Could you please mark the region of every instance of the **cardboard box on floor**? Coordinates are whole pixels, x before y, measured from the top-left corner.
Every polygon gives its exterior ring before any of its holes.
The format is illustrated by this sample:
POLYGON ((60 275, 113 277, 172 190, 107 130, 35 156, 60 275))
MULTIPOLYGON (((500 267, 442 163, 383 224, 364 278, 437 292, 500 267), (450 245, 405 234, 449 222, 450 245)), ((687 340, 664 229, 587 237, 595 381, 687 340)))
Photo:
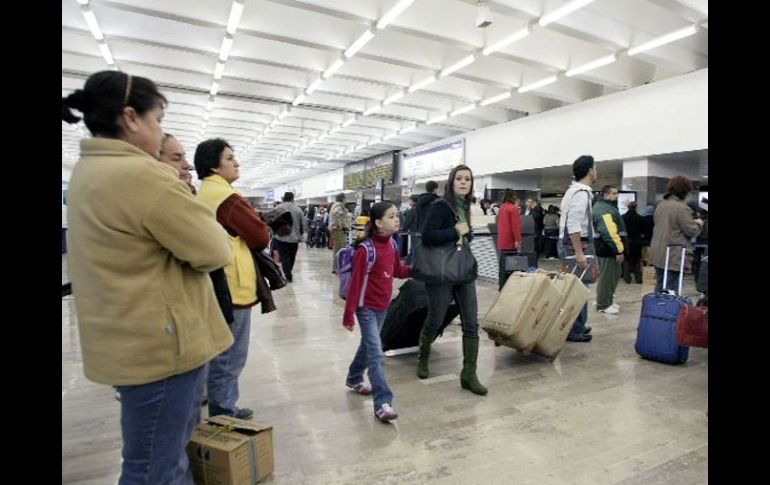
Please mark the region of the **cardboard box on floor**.
POLYGON ((252 485, 273 473, 273 447, 272 426, 255 421, 242 420, 221 414, 207 419, 197 427, 193 436, 187 447, 187 451, 196 484, 203 485, 252 485))

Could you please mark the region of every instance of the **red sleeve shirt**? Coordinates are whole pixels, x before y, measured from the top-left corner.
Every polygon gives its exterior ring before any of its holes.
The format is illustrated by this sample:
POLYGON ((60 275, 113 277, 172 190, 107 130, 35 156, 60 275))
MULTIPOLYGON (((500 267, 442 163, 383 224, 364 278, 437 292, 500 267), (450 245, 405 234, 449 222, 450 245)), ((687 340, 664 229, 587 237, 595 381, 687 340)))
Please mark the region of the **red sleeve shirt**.
POLYGON ((222 203, 217 210, 217 220, 227 231, 232 236, 239 236, 244 239, 250 249, 261 250, 269 246, 270 236, 267 224, 263 221, 261 214, 257 213, 248 203, 245 199, 234 193, 222 203))
POLYGON ((522 225, 520 211, 516 205, 507 202, 502 205, 498 218, 498 248, 501 250, 518 250, 517 243, 521 244, 522 238, 522 225))

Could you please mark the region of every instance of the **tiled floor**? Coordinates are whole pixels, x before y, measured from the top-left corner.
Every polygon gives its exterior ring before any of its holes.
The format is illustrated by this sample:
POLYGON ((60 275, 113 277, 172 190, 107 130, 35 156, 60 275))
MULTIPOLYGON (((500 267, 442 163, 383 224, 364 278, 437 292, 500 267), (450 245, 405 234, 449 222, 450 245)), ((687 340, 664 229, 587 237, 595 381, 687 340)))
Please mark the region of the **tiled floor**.
MULTIPOLYGON (((320 249, 306 251, 301 248, 293 284, 275 294, 279 310, 268 315, 253 314, 250 355, 241 379, 241 406, 254 409, 256 419, 274 425, 276 472, 263 483, 298 484, 438 483, 445 484, 703 484, 708 482, 708 350, 692 348, 688 363, 677 367, 641 360, 633 350, 642 292, 641 285, 620 282, 615 300, 622 307, 619 315, 598 314, 591 305, 589 320, 595 337, 591 343, 568 343, 556 362, 495 346, 482 334, 478 377, 491 391, 481 398, 459 387, 462 357, 459 325, 452 325, 434 345, 431 360, 431 380, 416 379, 414 352, 387 357, 387 370, 400 418, 392 425, 383 425, 373 417, 371 400, 345 391, 343 381, 361 335, 341 328, 342 301, 335 297, 336 279, 331 273, 331 253, 320 249)), ((62 483, 97 485, 116 483, 120 466, 119 406, 110 387, 91 383, 83 377, 72 296, 62 299, 62 483)), ((482 318, 497 294, 495 285, 478 283, 479 309, 482 318)), ((685 294, 694 294, 690 277, 685 294)))

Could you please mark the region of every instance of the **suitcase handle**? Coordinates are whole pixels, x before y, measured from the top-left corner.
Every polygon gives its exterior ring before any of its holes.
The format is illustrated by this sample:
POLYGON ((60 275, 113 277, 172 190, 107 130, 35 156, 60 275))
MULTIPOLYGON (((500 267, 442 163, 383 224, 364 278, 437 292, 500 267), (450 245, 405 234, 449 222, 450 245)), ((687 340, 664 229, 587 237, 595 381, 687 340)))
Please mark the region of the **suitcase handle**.
MULTIPOLYGON (((578 278, 582 280, 587 271, 590 267, 590 264, 587 264, 578 278)), ((576 263, 571 273, 569 274, 575 275, 575 271, 576 271, 578 267, 577 263, 576 263)), ((587 260, 595 257, 594 256, 594 255, 585 255, 587 260)), ((563 259, 576 259, 576 256, 568 256, 563 259)))
POLYGON ((685 245, 680 243, 668 243, 666 249, 666 256, 664 268, 663 283, 662 282, 663 292, 667 291, 666 288, 667 283, 668 269, 670 253, 670 248, 673 247, 681 246, 682 250, 681 253, 679 278, 678 287, 678 295, 681 296, 682 294, 683 283, 684 269, 684 265, 686 249, 685 245))

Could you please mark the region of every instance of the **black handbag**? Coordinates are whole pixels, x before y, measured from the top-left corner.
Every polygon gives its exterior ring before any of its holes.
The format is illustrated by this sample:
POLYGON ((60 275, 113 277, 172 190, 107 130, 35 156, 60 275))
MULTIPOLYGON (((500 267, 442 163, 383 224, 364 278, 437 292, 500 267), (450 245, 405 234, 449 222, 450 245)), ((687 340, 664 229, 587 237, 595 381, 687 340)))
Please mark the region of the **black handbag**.
POLYGON ((478 264, 468 245, 462 243, 453 245, 435 246, 426 246, 422 244, 415 249, 414 258, 414 264, 412 270, 412 277, 425 283, 434 284, 450 285, 462 284, 474 281, 478 274, 478 264))

